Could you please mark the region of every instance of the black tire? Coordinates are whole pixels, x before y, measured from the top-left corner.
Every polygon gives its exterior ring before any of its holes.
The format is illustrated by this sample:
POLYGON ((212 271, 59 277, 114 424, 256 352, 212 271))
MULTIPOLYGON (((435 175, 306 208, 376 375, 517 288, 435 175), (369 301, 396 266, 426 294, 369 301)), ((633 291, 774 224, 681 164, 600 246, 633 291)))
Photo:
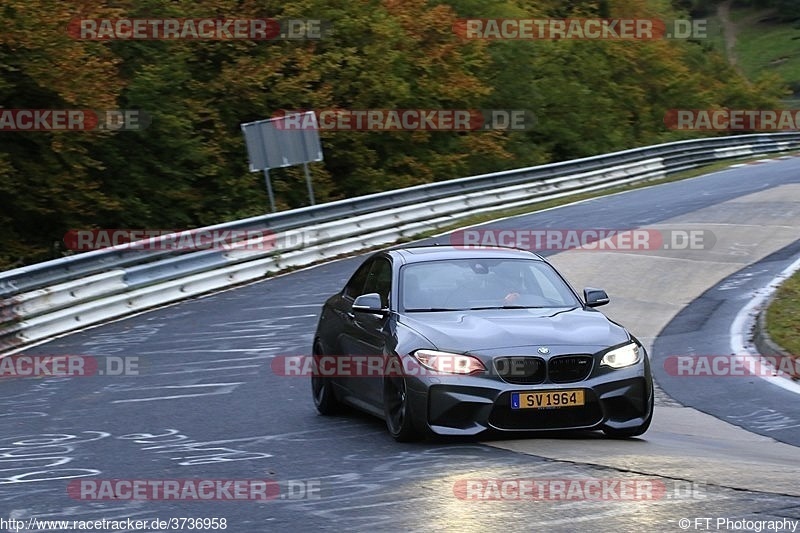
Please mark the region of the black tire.
MULTIPOLYGON (((341 411, 341 404, 337 398, 330 378, 312 375, 311 380, 313 401, 317 410, 321 415, 331 416, 341 411)), ((323 355, 320 344, 316 343, 314 347, 314 356, 323 355)))
POLYGON ((652 421, 654 406, 654 394, 651 394, 650 403, 650 413, 648 417, 642 425, 632 428, 624 429, 602 428, 605 435, 611 438, 620 439, 630 438, 642 435, 647 431, 652 421))
POLYGON ((411 442, 419 440, 422 435, 418 432, 413 423, 413 418, 408 398, 405 379, 402 377, 388 377, 384 382, 384 414, 388 430, 392 437, 399 442, 411 442))

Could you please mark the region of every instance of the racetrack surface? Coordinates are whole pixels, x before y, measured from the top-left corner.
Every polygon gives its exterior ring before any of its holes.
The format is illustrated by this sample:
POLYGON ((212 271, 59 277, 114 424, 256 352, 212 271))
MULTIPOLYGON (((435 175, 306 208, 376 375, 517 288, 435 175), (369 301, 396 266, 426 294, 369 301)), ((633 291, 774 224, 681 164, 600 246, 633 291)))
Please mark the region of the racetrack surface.
MULTIPOLYGON (((619 531, 680 531, 680 518, 800 519, 800 494, 796 481, 800 426, 767 432, 754 420, 735 420, 737 388, 747 386, 721 377, 699 392, 695 381, 661 378, 673 399, 660 395, 653 428, 640 439, 614 442, 593 433, 508 440, 428 442, 408 445, 394 443, 379 420, 353 412, 332 419, 315 414, 307 378, 275 376, 269 364, 274 356, 308 354, 321 302, 343 284, 362 258, 349 258, 171 306, 67 336, 27 350, 27 354, 77 354, 101 357, 138 357, 140 375, 0 380, 3 391, 0 432, 0 517, 68 519, 202 517, 226 517, 229 531, 304 530, 314 528, 337 530, 483 531, 488 529, 573 531, 577 527, 619 531), (304 480, 319 482, 319 498, 262 502, 89 501, 72 499, 66 492, 71 479, 135 479, 185 478, 304 480), (459 480, 519 477, 543 479, 634 479, 662 484, 668 493, 654 500, 476 501, 461 499, 453 490, 459 480), (672 488, 698 482, 694 495, 677 498, 672 488)), ((762 280, 774 275, 793 253, 800 223, 800 159, 785 159, 605 197, 484 225, 492 229, 654 228, 711 230, 717 238, 713 249, 545 253, 575 286, 598 285, 609 290, 613 302, 604 309, 650 346, 654 367, 670 355, 722 349, 728 334, 726 307, 739 308, 754 285, 713 292, 722 283, 756 263, 762 280)), ((783 416, 800 419, 797 401, 787 401, 784 391, 759 383, 759 398, 783 416)))

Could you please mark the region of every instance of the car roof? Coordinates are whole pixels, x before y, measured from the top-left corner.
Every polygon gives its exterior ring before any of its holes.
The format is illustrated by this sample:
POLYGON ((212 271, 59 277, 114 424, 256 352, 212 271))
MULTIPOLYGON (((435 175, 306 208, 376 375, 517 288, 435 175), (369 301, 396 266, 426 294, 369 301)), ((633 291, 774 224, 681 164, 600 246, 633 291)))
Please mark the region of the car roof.
POLYGON ((522 259, 543 261, 542 257, 531 251, 514 248, 500 247, 470 247, 446 245, 415 246, 393 249, 389 253, 402 259, 404 263, 411 263, 453 259, 484 259, 488 258, 499 259, 522 259))

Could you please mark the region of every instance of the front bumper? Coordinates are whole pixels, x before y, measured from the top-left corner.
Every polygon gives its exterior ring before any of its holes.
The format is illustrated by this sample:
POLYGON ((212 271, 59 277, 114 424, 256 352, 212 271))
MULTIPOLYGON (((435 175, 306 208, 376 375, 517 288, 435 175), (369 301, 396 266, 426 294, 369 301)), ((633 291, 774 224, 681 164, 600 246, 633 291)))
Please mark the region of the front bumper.
POLYGON ((638 427, 644 424, 651 413, 653 386, 647 367, 641 363, 631 367, 612 371, 574 383, 529 385, 510 384, 495 378, 464 376, 418 377, 407 379, 408 392, 412 410, 421 429, 440 435, 476 435, 487 431, 518 432, 612 428, 618 430, 638 427), (572 390, 580 389, 585 391, 585 406, 542 409, 511 409, 511 392, 572 390))

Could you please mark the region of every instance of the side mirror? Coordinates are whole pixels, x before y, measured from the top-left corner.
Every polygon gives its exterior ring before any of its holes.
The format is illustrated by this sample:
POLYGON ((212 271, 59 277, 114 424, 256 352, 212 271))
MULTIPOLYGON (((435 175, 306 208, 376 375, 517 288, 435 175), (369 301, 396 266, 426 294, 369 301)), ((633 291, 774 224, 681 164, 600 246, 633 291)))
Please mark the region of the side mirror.
POLYGON ((596 307, 604 305, 609 303, 610 299, 605 291, 601 289, 591 288, 585 288, 583 292, 585 302, 588 307, 596 307))
POLYGON ((359 296, 355 299, 351 309, 355 313, 363 313, 374 314, 384 316, 388 314, 388 309, 383 308, 379 294, 375 293, 367 293, 359 296))

